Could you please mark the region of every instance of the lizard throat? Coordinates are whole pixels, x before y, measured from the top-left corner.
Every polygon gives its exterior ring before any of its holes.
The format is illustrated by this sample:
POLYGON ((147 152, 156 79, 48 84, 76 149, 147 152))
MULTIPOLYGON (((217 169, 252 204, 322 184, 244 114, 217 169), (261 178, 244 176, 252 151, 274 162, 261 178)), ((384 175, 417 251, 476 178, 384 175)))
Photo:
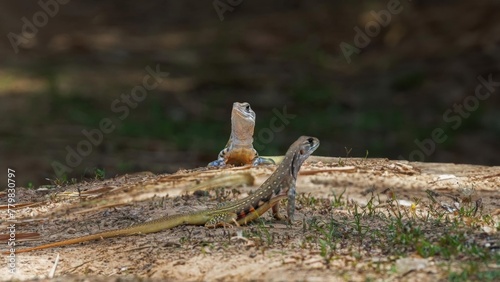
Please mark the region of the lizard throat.
POLYGON ((253 125, 254 124, 250 125, 233 124, 231 138, 232 136, 232 142, 233 146, 251 146, 253 142, 253 137, 254 129, 253 125))

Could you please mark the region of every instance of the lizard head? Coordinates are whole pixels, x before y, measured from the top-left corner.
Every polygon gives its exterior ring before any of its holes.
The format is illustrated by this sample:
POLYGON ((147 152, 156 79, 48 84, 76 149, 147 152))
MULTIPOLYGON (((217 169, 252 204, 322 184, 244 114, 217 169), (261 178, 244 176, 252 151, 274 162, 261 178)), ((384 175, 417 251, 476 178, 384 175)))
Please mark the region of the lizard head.
POLYGON ((251 108, 249 103, 245 102, 242 103, 236 102, 233 104, 231 120, 233 133, 238 136, 232 136, 239 139, 251 139, 253 135, 254 131, 256 116, 255 112, 251 108))
POLYGON ((255 123, 256 116, 255 112, 251 109, 250 104, 246 102, 241 103, 237 102, 235 102, 234 104, 233 102, 232 114, 233 118, 238 118, 249 121, 255 123))
POLYGON ((314 137, 306 136, 300 136, 290 147, 286 155, 286 159, 290 159, 291 161, 290 167, 292 176, 296 178, 301 166, 306 159, 319 147, 320 143, 319 139, 314 137))

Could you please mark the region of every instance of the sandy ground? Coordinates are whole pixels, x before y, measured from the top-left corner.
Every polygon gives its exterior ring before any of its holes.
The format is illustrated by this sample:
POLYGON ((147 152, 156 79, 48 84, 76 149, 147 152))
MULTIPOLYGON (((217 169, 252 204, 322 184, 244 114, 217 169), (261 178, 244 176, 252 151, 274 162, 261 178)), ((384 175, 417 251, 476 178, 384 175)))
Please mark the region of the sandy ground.
MULTIPOLYGON (((373 194, 382 202, 393 197, 402 203, 415 203, 417 199, 426 197, 426 189, 441 195, 451 195, 442 201, 466 197, 473 191, 471 201, 482 200, 481 214, 492 214, 497 223, 500 206, 500 167, 430 163, 412 163, 382 159, 347 159, 312 157, 303 167, 297 183, 298 198, 297 203, 296 222, 291 226, 265 215, 263 221, 240 227, 208 229, 202 226, 182 226, 152 234, 113 238, 16 255, 16 273, 11 277, 5 257, 0 269, 2 279, 46 279, 56 263, 55 277, 61 281, 147 281, 151 280, 226 281, 345 281, 364 281, 368 278, 376 280, 438 280, 447 278, 434 258, 421 259, 409 253, 408 259, 424 260, 426 267, 409 272, 390 271, 402 261, 374 252, 355 256, 343 246, 338 249, 329 263, 325 263, 320 248, 305 239, 310 236, 305 227, 311 220, 353 218, 350 214, 341 208, 322 208, 343 193, 344 200, 366 205, 373 194), (348 169, 336 171, 340 164, 348 169), (236 237, 242 233, 245 239, 236 237)), ((41 234, 36 240, 17 240, 18 249, 118 228, 172 214, 204 209, 213 206, 219 201, 243 197, 256 188, 274 171, 274 166, 267 167, 184 170, 171 174, 155 175, 148 172, 122 176, 107 180, 75 184, 50 190, 17 188, 17 201, 31 206, 16 209, 16 235, 34 232, 41 234), (217 192, 188 194, 182 192, 187 188, 216 176, 249 173, 256 178, 253 185, 226 188, 217 192)), ((2 212, 2 231, 9 225, 6 212, 2 212)), ((3 203, 8 195, 1 194, 3 203)))

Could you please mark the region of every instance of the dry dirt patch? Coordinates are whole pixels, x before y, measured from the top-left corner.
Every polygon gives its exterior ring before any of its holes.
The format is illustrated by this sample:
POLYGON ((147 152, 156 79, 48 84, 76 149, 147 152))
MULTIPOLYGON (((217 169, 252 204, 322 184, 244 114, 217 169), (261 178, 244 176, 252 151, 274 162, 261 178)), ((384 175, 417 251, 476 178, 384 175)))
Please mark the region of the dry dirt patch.
MULTIPOLYGON (((265 215, 255 223, 241 227, 209 229, 202 226, 183 226, 152 234, 121 237, 16 255, 17 273, 13 277, 21 280, 47 277, 59 254, 55 277, 64 277, 65 281, 79 281, 86 277, 100 281, 152 279, 225 281, 246 280, 270 280, 279 281, 386 280, 499 279, 499 261, 500 167, 425 163, 412 163, 379 159, 345 159, 313 157, 303 167, 297 183, 298 194, 296 220, 292 226, 265 215), (355 168, 336 171, 331 169, 351 166, 355 168)), ((274 166, 253 168, 199 169, 161 175, 142 173, 117 177, 109 180, 75 184, 45 191, 17 188, 18 201, 32 205, 16 210, 17 234, 35 232, 41 235, 36 241, 18 241, 18 249, 128 226, 163 216, 213 207, 216 202, 241 198, 257 188, 274 170, 274 166), (254 184, 241 187, 228 187, 207 193, 184 193, 185 189, 215 177, 249 172, 255 179, 254 184)), ((4 230, 9 223, 2 212, 4 230)), ((1 272, 8 273, 5 259, 1 272)))

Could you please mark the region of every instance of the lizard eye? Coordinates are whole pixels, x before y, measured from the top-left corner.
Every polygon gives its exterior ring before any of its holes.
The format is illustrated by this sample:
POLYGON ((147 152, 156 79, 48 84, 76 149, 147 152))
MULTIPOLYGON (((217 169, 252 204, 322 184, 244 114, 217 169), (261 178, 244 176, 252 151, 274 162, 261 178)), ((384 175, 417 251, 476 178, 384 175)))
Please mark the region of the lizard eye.
POLYGON ((246 105, 245 109, 248 113, 250 110, 250 105, 246 105))
POLYGON ((313 146, 314 140, 313 138, 308 138, 307 140, 311 146, 312 144, 313 146))

